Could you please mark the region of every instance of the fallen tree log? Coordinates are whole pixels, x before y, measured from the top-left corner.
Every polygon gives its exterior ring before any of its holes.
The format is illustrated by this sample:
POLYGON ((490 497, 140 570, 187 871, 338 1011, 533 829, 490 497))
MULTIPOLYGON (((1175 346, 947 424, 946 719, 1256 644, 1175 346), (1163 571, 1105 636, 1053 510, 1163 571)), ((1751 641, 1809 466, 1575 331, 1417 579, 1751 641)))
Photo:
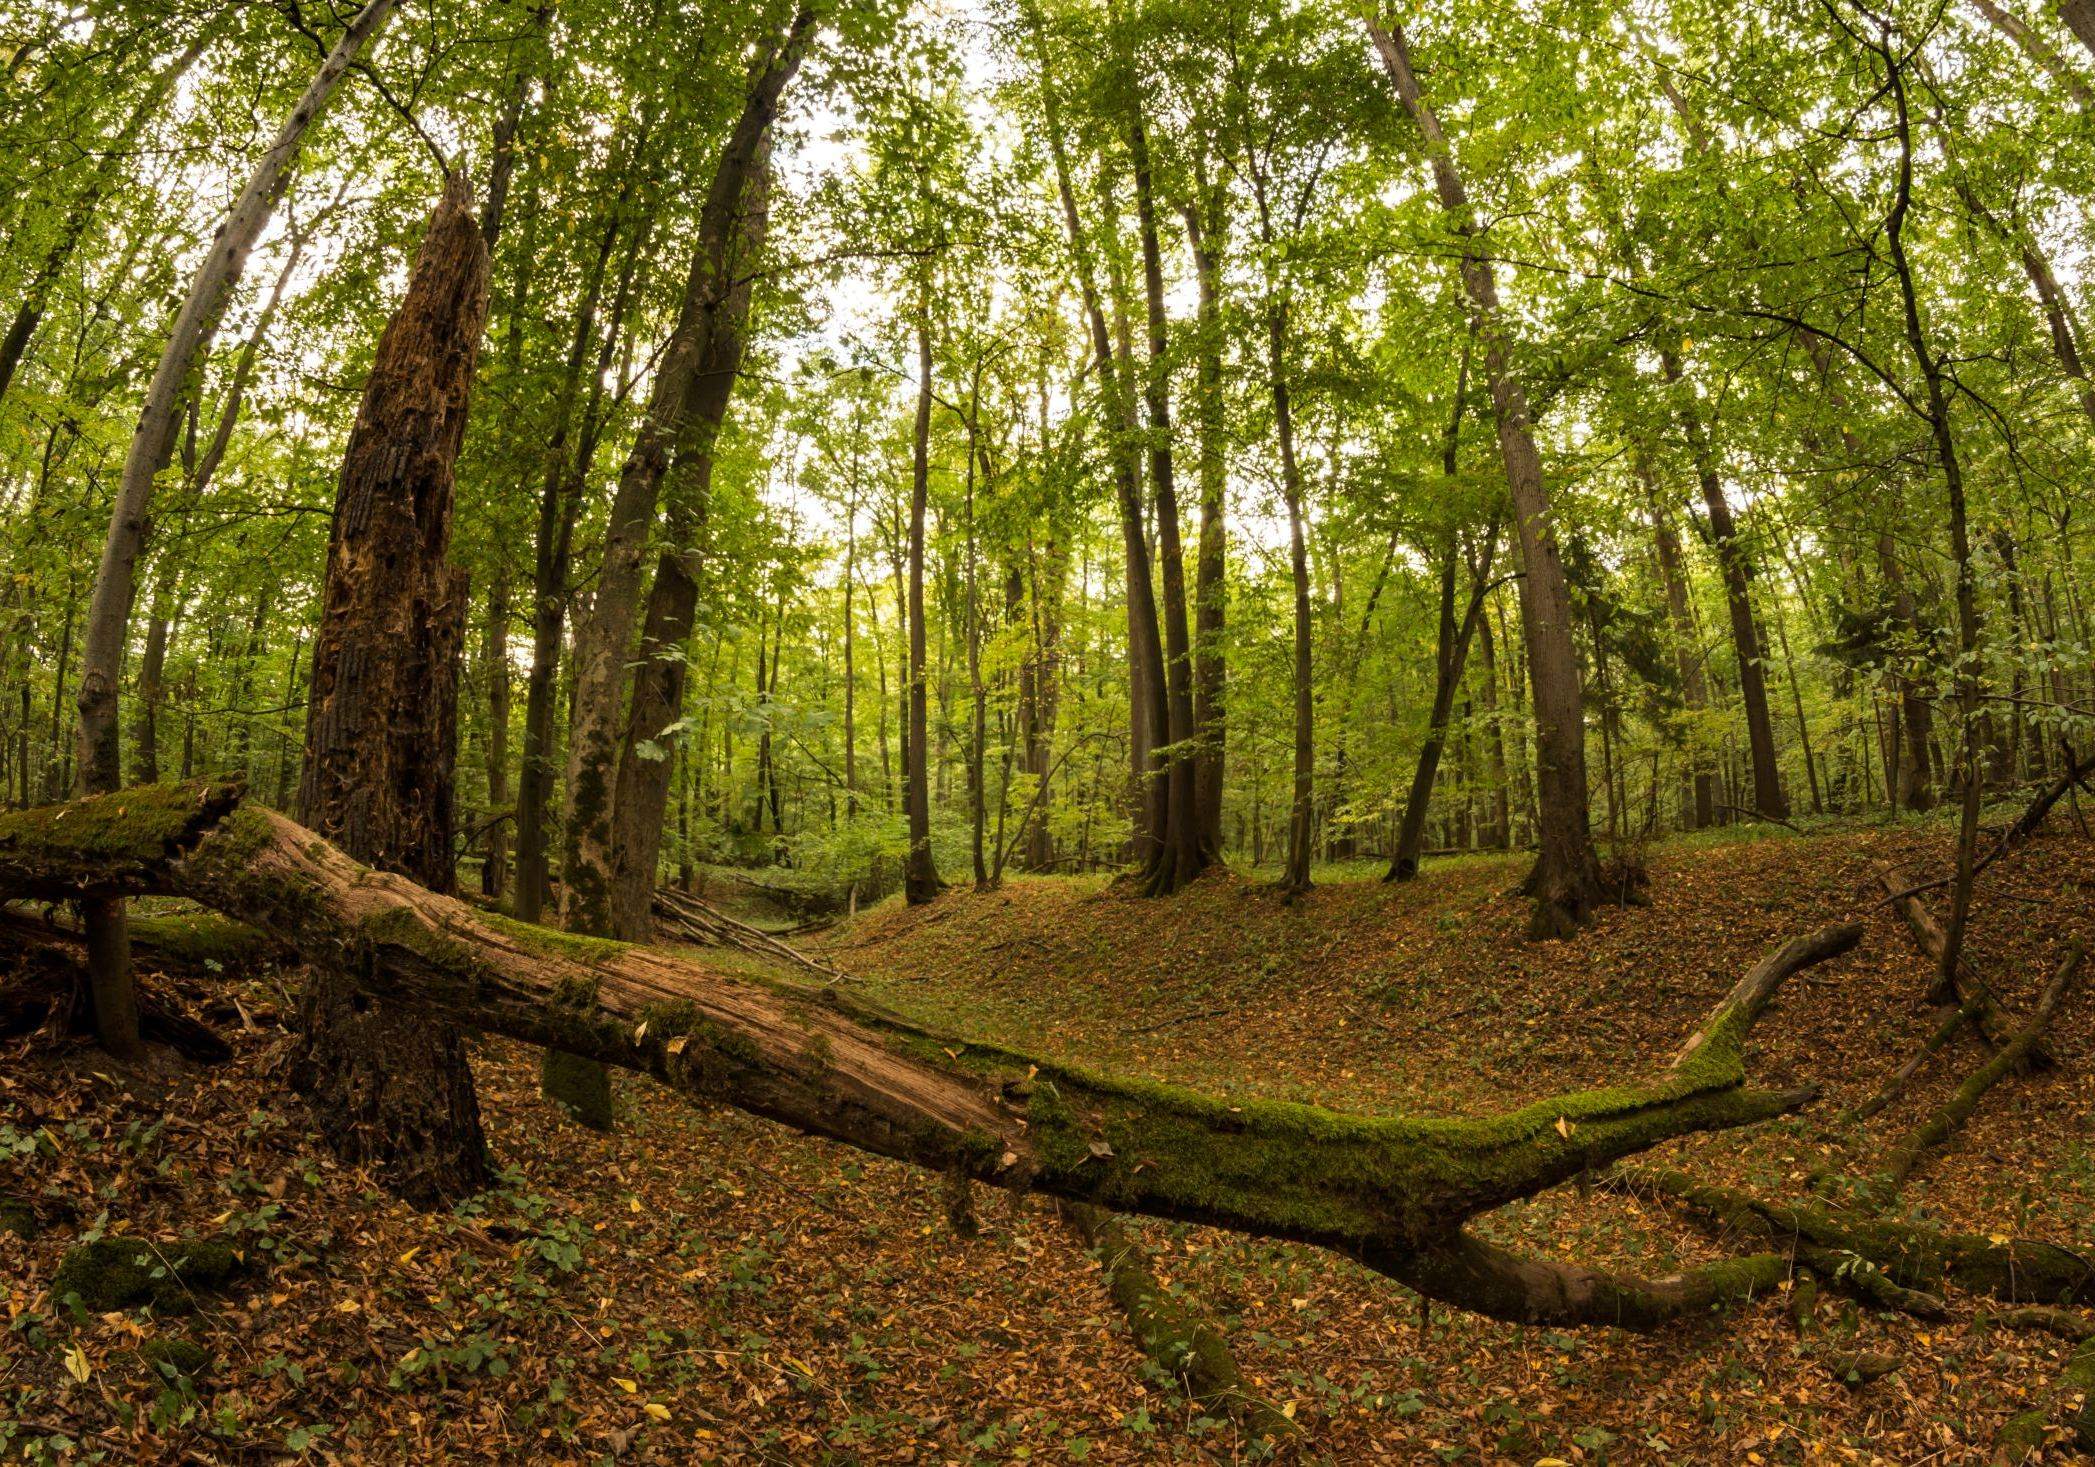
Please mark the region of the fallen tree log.
MULTIPOLYGON (((1990 987, 1965 959, 1959 961, 1950 992, 1929 994, 1930 1001, 1948 1001, 1972 1012, 1972 1022, 1983 1040, 1996 1051, 2009 1045, 2024 1027, 2023 1021, 2000 1004, 1990 987)), ((1902 875, 1888 864, 1878 867, 1878 879, 1886 894, 1886 901, 1903 920, 1916 946, 1939 970, 1948 938, 1937 920, 1910 891, 1902 875)), ((2048 1051, 2040 1040, 2028 1049, 2023 1061, 2035 1066, 2050 1063, 2048 1051)))
POLYGON ((0 897, 179 895, 256 926, 388 1004, 643 1072, 678 1091, 905 1162, 1111 1208, 1332 1248, 1454 1306, 1518 1321, 1646 1326, 1770 1287, 1780 1276, 1777 1256, 1723 1263, 1650 1282, 1510 1254, 1465 1232, 1468 1220, 1684 1134, 1752 1124, 1800 1108, 1813 1091, 1752 1089, 1744 1083, 1744 1038, 1786 977, 1855 946, 1860 924, 1833 924, 1767 953, 1723 999, 1670 1066, 1639 1082, 1553 1096, 1508 1113, 1464 1120, 1347 1114, 1294 1103, 1220 1098, 933 1033, 833 987, 731 977, 653 949, 564 934, 496 916, 355 862, 312 832, 243 800, 237 783, 150 786, 0 816, 0 897))
POLYGON ((2083 958, 2079 946, 2074 946, 2043 991, 2031 1018, 2017 1036, 1976 1069, 1941 1106, 1892 1150, 1870 1184, 1872 1199, 1880 1207, 1887 1206, 1900 1190, 1925 1152, 1948 1141, 1970 1118, 1987 1092, 2024 1060, 2054 1016, 2083 958))
POLYGON ((1253 1436, 1277 1443, 1296 1439, 1300 1432, 1292 1418, 1249 1388, 1221 1332, 1188 1301, 1171 1293, 1156 1277, 1139 1236, 1104 1207, 1066 1201, 1058 1206, 1063 1220, 1098 1258, 1107 1291, 1121 1310, 1146 1358, 1177 1380, 1189 1397, 1207 1411, 1228 1417, 1253 1436))
POLYGON ((657 935, 670 940, 731 947, 812 971, 834 981, 847 977, 840 970, 816 960, 762 929, 736 919, 697 897, 665 887, 657 887, 652 895, 651 910, 657 935))
POLYGON ((1708 1184, 1676 1170, 1634 1167, 1619 1169, 1607 1184, 1628 1194, 1653 1193, 1721 1227, 1729 1235, 1775 1244, 1826 1275, 1857 1259, 1871 1264, 1899 1289, 1932 1293, 1949 1284, 2010 1303, 2070 1304, 2095 1299, 2095 1259, 2049 1241, 2011 1238, 1999 1241, 1977 1235, 1946 1232, 1911 1223, 1861 1217, 1808 1206, 1770 1202, 1733 1189, 1708 1184))

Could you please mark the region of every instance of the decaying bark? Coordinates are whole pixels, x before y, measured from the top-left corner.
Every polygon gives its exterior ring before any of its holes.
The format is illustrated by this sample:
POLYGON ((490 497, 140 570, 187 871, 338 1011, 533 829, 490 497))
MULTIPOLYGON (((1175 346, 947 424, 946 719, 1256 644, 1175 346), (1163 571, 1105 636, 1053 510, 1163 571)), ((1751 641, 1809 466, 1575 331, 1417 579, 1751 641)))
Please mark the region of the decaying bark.
MULTIPOLYGON (((449 564, 455 461, 462 440, 487 303, 488 256, 461 178, 452 176, 421 245, 404 298, 381 337, 343 463, 332 524, 321 621, 315 643, 299 809, 316 830, 359 858, 442 892, 453 887, 452 799, 458 657, 467 603, 464 572, 449 564)), ((423 1206, 478 1189, 488 1173, 477 1105, 459 1031, 409 1010, 371 1001, 349 972, 318 962, 306 986, 291 1085, 308 1099, 328 1144, 348 1161, 370 1165, 401 1195, 423 1206)))
POLYGON ((1463 1232, 1468 1220, 1684 1134, 1749 1124, 1798 1109, 1812 1092, 1758 1090, 1744 1085, 1743 1039, 1785 977, 1854 947, 1860 925, 1832 925, 1770 951, 1729 993, 1670 1065, 1644 1081, 1542 1098, 1514 1112, 1463 1120, 1346 1114, 1294 1103, 1229 1100, 933 1033, 852 997, 846 989, 732 978, 667 953, 555 932, 487 914, 393 873, 371 870, 279 814, 242 804, 238 785, 156 786, 0 816, 0 896, 178 895, 261 928, 376 1001, 644 1072, 679 1092, 916 1165, 1096 1205, 1332 1248, 1455 1306, 1509 1319, 1642 1327, 1770 1286, 1779 1275, 1765 1258, 1726 1263, 1650 1283, 1512 1255, 1463 1232))

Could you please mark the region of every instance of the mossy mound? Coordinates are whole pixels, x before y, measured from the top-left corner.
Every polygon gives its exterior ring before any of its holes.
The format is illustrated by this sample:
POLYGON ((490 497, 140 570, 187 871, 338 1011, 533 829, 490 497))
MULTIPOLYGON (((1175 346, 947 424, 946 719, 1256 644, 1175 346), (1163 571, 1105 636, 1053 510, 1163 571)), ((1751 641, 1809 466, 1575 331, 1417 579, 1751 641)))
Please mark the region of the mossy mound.
POLYGON ((32 1240, 39 1234, 40 1229, 35 1209, 25 1198, 8 1194, 0 1194, 0 1233, 10 1233, 27 1240, 32 1240))
POLYGON ((172 1244, 157 1244, 131 1238, 104 1237, 77 1246, 65 1255, 52 1281, 51 1294, 60 1301, 75 1295, 83 1307, 96 1313, 149 1304, 161 1312, 181 1312, 194 1307, 198 1294, 223 1288, 247 1267, 243 1255, 228 1243, 214 1239, 172 1244))
POLYGON ((148 1340, 138 1348, 140 1356, 168 1378, 180 1377, 195 1382, 207 1376, 215 1365, 215 1359, 206 1349, 192 1340, 180 1337, 167 1337, 148 1340))
POLYGON ((543 1058, 541 1072, 541 1094, 552 1101, 571 1119, 593 1130, 608 1131, 613 1128, 614 1112, 611 1078, 608 1068, 598 1061, 557 1050, 547 1050, 543 1058))

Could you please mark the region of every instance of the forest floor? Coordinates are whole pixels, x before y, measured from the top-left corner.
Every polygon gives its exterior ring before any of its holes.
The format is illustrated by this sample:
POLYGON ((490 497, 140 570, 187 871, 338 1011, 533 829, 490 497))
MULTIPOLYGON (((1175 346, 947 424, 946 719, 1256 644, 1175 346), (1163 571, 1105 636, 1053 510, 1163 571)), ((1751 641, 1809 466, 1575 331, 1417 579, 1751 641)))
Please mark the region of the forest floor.
MULTIPOLYGON (((977 1191, 981 1237, 951 1233, 935 1178, 620 1077, 621 1124, 604 1136, 569 1125, 535 1097, 535 1056, 506 1041, 476 1046, 476 1072, 502 1185, 452 1214, 416 1215, 320 1157, 301 1110, 278 1086, 295 974, 256 973, 182 988, 235 1047, 228 1064, 116 1075, 87 1048, 26 1039, 0 1048, 0 1193, 29 1199, 42 1227, 32 1240, 0 1231, 0 1454, 87 1460, 572 1460, 967 1463, 1229 1461, 1245 1444, 1143 1364, 1087 1256, 1047 1207, 977 1191), (85 1314, 53 1299, 53 1275, 67 1248, 102 1230, 156 1240, 235 1235, 251 1266, 176 1310, 85 1314), (200 1348, 186 1373, 145 1358, 172 1339, 200 1348)), ((956 889, 922 910, 884 903, 813 942, 878 999, 955 1032, 1221 1090, 1366 1109, 1475 1114, 1658 1065, 1756 955, 1805 927, 1870 910, 1871 863, 1888 858, 1930 876, 1947 868, 1948 828, 1925 821, 1881 830, 1660 845, 1648 907, 1609 911, 1575 942, 1526 945, 1509 859, 1439 861, 1416 884, 1330 883, 1292 905, 1243 878, 1217 873, 1168 903, 1144 902, 1096 880, 1017 878, 996 894, 956 889)), ((1649 1334, 1516 1328, 1438 1309, 1331 1254, 1193 1228, 1145 1225, 1160 1274, 1222 1322, 1245 1374, 1305 1428, 1310 1458, 1335 1462, 1964 1462, 1982 1460, 2000 1422, 2045 1392, 2063 1357, 2050 1336, 1991 1328, 1970 1298, 1932 1324, 1822 1303, 1823 1327, 1899 1360, 1890 1376, 1853 1389, 1800 1347, 1786 1307, 1772 1299, 1649 1334)), ((1840 1149, 1819 1131, 1913 1051, 1935 1020, 1916 1004, 1928 971, 1894 918, 1876 909, 1858 952, 1795 980, 1755 1031, 1752 1071, 1765 1083, 1819 1082, 1827 1095, 1801 1119, 1668 1147, 1703 1176, 1794 1197, 1817 1170, 1862 1171, 1977 1061, 1967 1039, 1933 1058, 1913 1093, 1840 1149)), ((2056 1068, 2003 1083, 1966 1131, 1916 1173, 1903 1206, 1968 1230, 2095 1246, 2095 990, 2082 988, 2055 1024, 2056 1068)), ((2095 849, 2062 812, 2047 833, 1983 877, 1974 958, 2010 1002, 2025 1005, 2072 939, 2095 940, 2095 849)), ((1657 1205, 1569 1187, 1493 1216, 1492 1235, 1556 1256, 1653 1273, 1721 1251, 1657 1205)))

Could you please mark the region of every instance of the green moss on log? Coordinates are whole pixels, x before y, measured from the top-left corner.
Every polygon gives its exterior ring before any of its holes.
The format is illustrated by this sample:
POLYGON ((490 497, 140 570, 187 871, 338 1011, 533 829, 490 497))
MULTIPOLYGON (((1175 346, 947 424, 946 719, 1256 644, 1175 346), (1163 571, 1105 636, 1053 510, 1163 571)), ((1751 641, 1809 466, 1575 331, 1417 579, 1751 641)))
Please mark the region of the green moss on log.
POLYGON ((278 950, 277 944, 257 928, 208 912, 148 916, 132 915, 127 928, 132 943, 167 961, 198 966, 214 963, 224 970, 252 968, 270 959, 278 950))
POLYGON ((148 1304, 163 1313, 182 1312, 194 1306, 198 1295, 223 1288, 246 1268, 246 1259, 233 1245, 219 1239, 159 1244, 133 1238, 107 1236, 78 1245, 66 1254, 52 1280, 51 1295, 60 1301, 76 1296, 83 1307, 97 1313, 148 1304))

